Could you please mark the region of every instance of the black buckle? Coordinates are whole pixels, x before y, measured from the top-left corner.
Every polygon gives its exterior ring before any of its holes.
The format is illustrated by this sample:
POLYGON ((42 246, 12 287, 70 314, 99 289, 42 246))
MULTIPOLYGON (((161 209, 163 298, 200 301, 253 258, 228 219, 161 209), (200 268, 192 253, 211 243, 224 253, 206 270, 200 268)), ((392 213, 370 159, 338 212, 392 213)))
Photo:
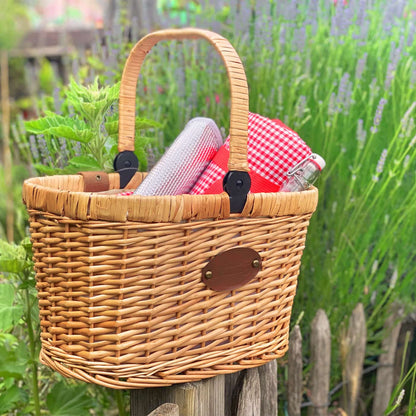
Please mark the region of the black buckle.
POLYGON ((224 191, 228 193, 230 198, 230 213, 241 213, 245 205, 247 199, 247 195, 250 189, 251 185, 251 179, 248 172, 240 171, 230 171, 224 176, 223 183, 223 187, 224 191))
POLYGON ((138 170, 139 163, 137 157, 133 151, 124 151, 117 154, 115 158, 113 163, 114 169, 120 176, 120 188, 123 189, 130 181, 134 175, 138 170))

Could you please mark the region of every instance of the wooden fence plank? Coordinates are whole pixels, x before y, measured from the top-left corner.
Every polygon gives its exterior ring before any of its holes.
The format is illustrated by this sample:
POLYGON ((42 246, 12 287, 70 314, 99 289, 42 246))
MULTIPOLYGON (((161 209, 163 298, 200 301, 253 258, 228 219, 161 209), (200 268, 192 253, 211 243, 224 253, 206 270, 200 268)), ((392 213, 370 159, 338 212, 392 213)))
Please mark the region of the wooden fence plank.
POLYGON ((382 342, 382 350, 384 351, 379 357, 378 362, 380 366, 377 371, 375 394, 373 401, 373 416, 382 416, 387 407, 394 385, 394 363, 398 340, 401 327, 401 322, 398 323, 398 319, 402 316, 403 310, 399 306, 395 305, 392 310, 385 323, 384 327, 386 335, 382 342))
POLYGON ((177 404, 167 403, 160 406, 149 414, 148 416, 179 416, 179 408, 177 404))
POLYGON ((193 383, 187 383, 166 387, 151 388, 136 390, 131 390, 130 396, 131 410, 131 416, 146 416, 160 405, 167 403, 173 403, 178 405, 180 416, 199 416, 194 413, 196 394, 196 388, 193 383))
POLYGON ((344 380, 346 383, 344 388, 343 407, 348 416, 355 416, 357 411, 358 399, 362 376, 363 364, 364 362, 367 337, 365 317, 363 304, 359 303, 354 309, 350 318, 346 342, 346 353, 344 371, 344 380))
POLYGON ((224 416, 225 407, 224 403, 225 389, 225 379, 224 375, 218 375, 218 376, 195 383, 193 383, 196 389, 195 416, 214 416, 212 415, 224 416))
POLYGON ((178 405, 180 416, 224 416, 224 394, 225 390, 224 383, 224 375, 219 376, 192 383, 179 384, 167 387, 151 388, 140 390, 132 390, 130 395, 131 405, 131 416, 145 416, 159 406, 166 403, 173 403, 178 405))
MULTIPOLYGON (((169 411, 176 412, 171 415, 192 416, 277 416, 277 362, 273 361, 261 367, 244 370, 240 372, 216 377, 198 382, 162 388, 135 390, 131 391, 131 416, 171 416, 169 411)), ((365 353, 367 332, 363 305, 358 303, 351 316, 340 348, 343 365, 343 380, 345 384, 341 405, 333 414, 353 416, 357 414, 365 353)), ((328 318, 323 310, 318 311, 312 322, 310 339, 311 351, 311 368, 308 386, 308 398, 312 404, 308 410, 308 416, 328 416, 331 351, 331 336, 328 318)), ((397 341, 401 325, 396 323, 399 316, 393 314, 385 323, 386 332, 390 329, 390 334, 383 342, 383 353, 379 358, 380 367, 377 376, 377 383, 372 415, 381 416, 389 399, 394 382, 392 373, 394 357, 397 352, 397 341)), ((295 326, 290 335, 288 359, 288 416, 300 416, 303 387, 302 337, 299 326, 295 326)))
POLYGON ((288 410, 289 416, 301 416, 301 408, 303 384, 302 377, 303 364, 302 357, 302 337, 299 325, 295 325, 290 335, 289 341, 288 362, 288 392, 287 396, 288 404, 288 410))
POLYGON ((277 361, 273 360, 268 363, 258 367, 259 379, 260 379, 261 399, 261 415, 273 416, 277 416, 278 412, 278 388, 277 365, 277 361))
POLYGON ((261 397, 259 373, 257 368, 250 368, 252 369, 245 370, 241 372, 234 392, 232 411, 232 416, 261 416, 261 397))
POLYGON ((329 322, 325 312, 319 308, 312 322, 311 329, 311 363, 312 365, 310 377, 309 393, 312 404, 308 410, 308 416, 327 416, 330 375, 331 337, 329 322))
POLYGON ((225 375, 225 396, 224 400, 225 408, 224 416, 232 416, 232 401, 235 389, 241 373, 241 371, 237 372, 228 374, 225 375))

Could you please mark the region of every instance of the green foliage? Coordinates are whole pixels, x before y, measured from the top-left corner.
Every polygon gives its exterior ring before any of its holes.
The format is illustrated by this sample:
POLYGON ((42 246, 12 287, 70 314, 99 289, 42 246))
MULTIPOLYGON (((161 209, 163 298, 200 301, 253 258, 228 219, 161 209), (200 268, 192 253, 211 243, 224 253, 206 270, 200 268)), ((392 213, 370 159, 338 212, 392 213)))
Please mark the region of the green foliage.
MULTIPOLYGON (((118 124, 118 114, 114 112, 118 100, 120 83, 110 86, 100 86, 97 76, 90 86, 79 85, 73 78, 66 90, 62 108, 67 114, 61 115, 49 110, 44 111, 45 116, 38 119, 25 122, 25 127, 28 132, 38 136, 38 143, 44 143, 44 153, 49 154, 48 163, 35 163, 36 169, 40 172, 50 174, 58 172, 73 173, 82 170, 100 170, 111 171, 113 161, 117 152, 118 124), (75 147, 67 144, 76 142, 80 144, 79 155, 74 151, 75 147), (60 167, 56 166, 59 161, 60 167)), ((155 121, 142 118, 136 118, 136 130, 135 151, 139 161, 139 168, 143 170, 147 169, 147 149, 156 142, 154 138, 142 135, 144 131, 161 127, 161 125, 155 121)))
MULTIPOLYGON (((13 285, 5 283, 0 284, 0 330, 6 331, 10 329, 19 322, 22 316, 23 312, 23 306, 15 303, 15 290, 13 285)), ((0 269, 2 266, 0 264, 0 269)))
POLYGON ((46 116, 38 119, 25 122, 25 125, 28 132, 36 134, 41 134, 54 137, 62 137, 66 139, 87 143, 93 138, 94 132, 83 119, 78 119, 61 116, 51 112, 52 111, 45 111, 46 116))
POLYGON ((84 385, 69 385, 62 381, 53 386, 46 399, 46 404, 51 416, 77 416, 87 414, 94 404, 93 398, 88 394, 84 385))
MULTIPOLYGON (((26 235, 27 229, 26 231, 27 212, 22 202, 21 191, 21 185, 23 181, 28 175, 28 170, 26 166, 20 165, 14 165, 12 168, 12 194, 14 211, 13 213, 15 221, 14 222, 14 234, 18 240, 22 238, 26 235)), ((6 194, 8 191, 5 182, 4 168, 0 165, 0 238, 6 238, 6 200, 7 202, 6 194)))
POLYGON ((35 307, 36 295, 34 284, 34 277, 31 244, 27 237, 18 245, 13 244, 0 240, 0 355, 1 359, 0 364, 0 396, 5 396, 0 405, 3 408, 15 406, 18 401, 19 407, 32 406, 36 415, 40 415, 40 405, 38 389, 38 371, 37 360, 39 349, 36 340, 39 335, 38 311, 35 307), (14 393, 21 380, 32 386, 32 391, 30 396, 14 393), (20 332, 21 328, 25 328, 28 334, 29 348, 24 339, 15 335, 20 332))
POLYGON ((0 29, 0 50, 11 50, 17 43, 23 34, 24 29, 27 24, 27 15, 25 7, 21 3, 14 0, 2 0, 1 6, 2 14, 0 29))
POLYGON ((26 398, 23 390, 15 385, 13 385, 5 391, 0 397, 0 413, 4 415, 8 414, 15 408, 16 408, 19 403, 26 401, 26 398))
POLYGON ((56 79, 53 67, 50 61, 45 58, 41 60, 39 74, 39 88, 47 94, 52 94, 56 83, 56 79))

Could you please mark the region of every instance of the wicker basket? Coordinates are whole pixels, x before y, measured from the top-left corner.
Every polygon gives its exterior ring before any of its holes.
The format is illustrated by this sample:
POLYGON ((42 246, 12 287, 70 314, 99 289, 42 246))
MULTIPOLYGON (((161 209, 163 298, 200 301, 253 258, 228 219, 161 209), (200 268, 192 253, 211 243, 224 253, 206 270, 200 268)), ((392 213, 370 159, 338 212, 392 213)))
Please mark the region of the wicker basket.
MULTIPOLYGON (((162 386, 198 380, 263 364, 284 355, 288 347, 289 322, 309 220, 317 205, 318 193, 316 187, 304 192, 248 194, 242 213, 230 213, 230 196, 226 193, 215 195, 142 196, 122 196, 118 194, 91 192, 89 175, 68 175, 34 178, 24 181, 23 197, 30 216, 41 324, 41 361, 63 375, 113 388, 136 388, 162 386), (235 253, 235 248, 249 249, 257 253, 261 262, 253 261, 258 273, 242 283, 219 288, 210 288, 206 266, 226 252, 235 253)), ((168 39, 205 38, 215 47, 223 59, 231 86, 231 104, 230 127, 231 142, 229 170, 247 172, 248 93, 245 75, 240 59, 227 40, 212 32, 191 28, 153 32, 137 43, 126 63, 121 83, 119 151, 133 151, 136 85, 141 65, 147 53, 158 41, 168 39)), ((93 176, 109 190, 121 189, 119 173, 101 174, 93 176)), ((145 176, 136 172, 126 189, 134 189, 145 176)), ((240 261, 225 261, 225 273, 244 263, 244 254, 240 261)), ((234 273, 234 279, 243 274, 241 268, 234 273)))

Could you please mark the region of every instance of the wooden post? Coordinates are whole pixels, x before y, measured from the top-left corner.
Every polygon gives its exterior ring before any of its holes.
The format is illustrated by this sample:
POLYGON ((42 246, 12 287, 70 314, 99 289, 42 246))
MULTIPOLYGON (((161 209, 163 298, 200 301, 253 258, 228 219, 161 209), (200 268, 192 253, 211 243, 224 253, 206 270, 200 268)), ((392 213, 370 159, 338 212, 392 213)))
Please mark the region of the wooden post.
POLYGON ((175 385, 167 387, 150 388, 139 390, 132 390, 130 395, 131 409, 131 416, 146 416, 160 405, 167 403, 173 403, 178 405, 180 416, 209 416, 213 415, 220 416, 224 416, 224 375, 219 376, 193 383, 187 383, 175 385))
POLYGON ((190 383, 185 383, 168 387, 148 388, 141 390, 132 390, 130 394, 131 412, 131 416, 146 416, 161 405, 168 403, 172 403, 177 404, 181 416, 184 415, 191 415, 194 408, 195 398, 195 387, 190 383))
POLYGON ((386 334, 382 342, 382 348, 383 352, 379 357, 378 362, 380 366, 377 371, 376 385, 374 398, 373 401, 373 416, 383 416, 386 409, 387 408, 394 384, 394 362, 401 325, 401 323, 397 320, 402 316, 403 310, 396 305, 395 306, 386 321, 384 327, 386 334))
POLYGON ((310 378, 310 398, 312 405, 308 410, 308 416, 327 416, 330 375, 331 351, 331 335, 329 323, 327 316, 323 310, 319 308, 312 322, 311 329, 311 362, 312 366, 310 378))
POLYGON ((416 332, 416 312, 406 316, 401 322, 401 327, 399 333, 397 344, 397 349, 395 354, 394 367, 394 385, 399 383, 400 379, 403 375, 401 370, 404 370, 404 374, 409 370, 411 365, 414 364, 410 360, 410 346, 415 342, 416 332))
POLYGON ((233 395, 232 416, 261 416, 261 391, 259 373, 257 368, 251 368, 241 372, 233 395))
POLYGON ((258 367, 259 376, 260 380, 261 398, 261 415, 277 416, 278 412, 278 388, 277 365, 277 361, 273 360, 268 363, 258 367))
POLYGON ((344 379, 346 383, 344 389, 343 408, 349 416, 355 416, 357 411, 358 397, 361 384, 363 364, 365 356, 366 340, 367 336, 364 309, 362 303, 359 303, 354 309, 350 318, 346 341, 346 354, 344 368, 344 379))
POLYGON ((225 407, 224 416, 232 416, 232 398, 234 394, 234 392, 237 386, 237 382, 241 373, 241 371, 239 372, 231 373, 225 375, 225 396, 224 401, 225 399, 225 407))
POLYGON ((301 416, 302 389, 302 373, 303 369, 302 354, 302 337, 299 325, 296 325, 293 329, 290 335, 288 357, 288 410, 289 416, 301 416))
POLYGON ((179 408, 177 404, 167 403, 160 406, 149 414, 148 416, 180 416, 179 412, 179 408))

